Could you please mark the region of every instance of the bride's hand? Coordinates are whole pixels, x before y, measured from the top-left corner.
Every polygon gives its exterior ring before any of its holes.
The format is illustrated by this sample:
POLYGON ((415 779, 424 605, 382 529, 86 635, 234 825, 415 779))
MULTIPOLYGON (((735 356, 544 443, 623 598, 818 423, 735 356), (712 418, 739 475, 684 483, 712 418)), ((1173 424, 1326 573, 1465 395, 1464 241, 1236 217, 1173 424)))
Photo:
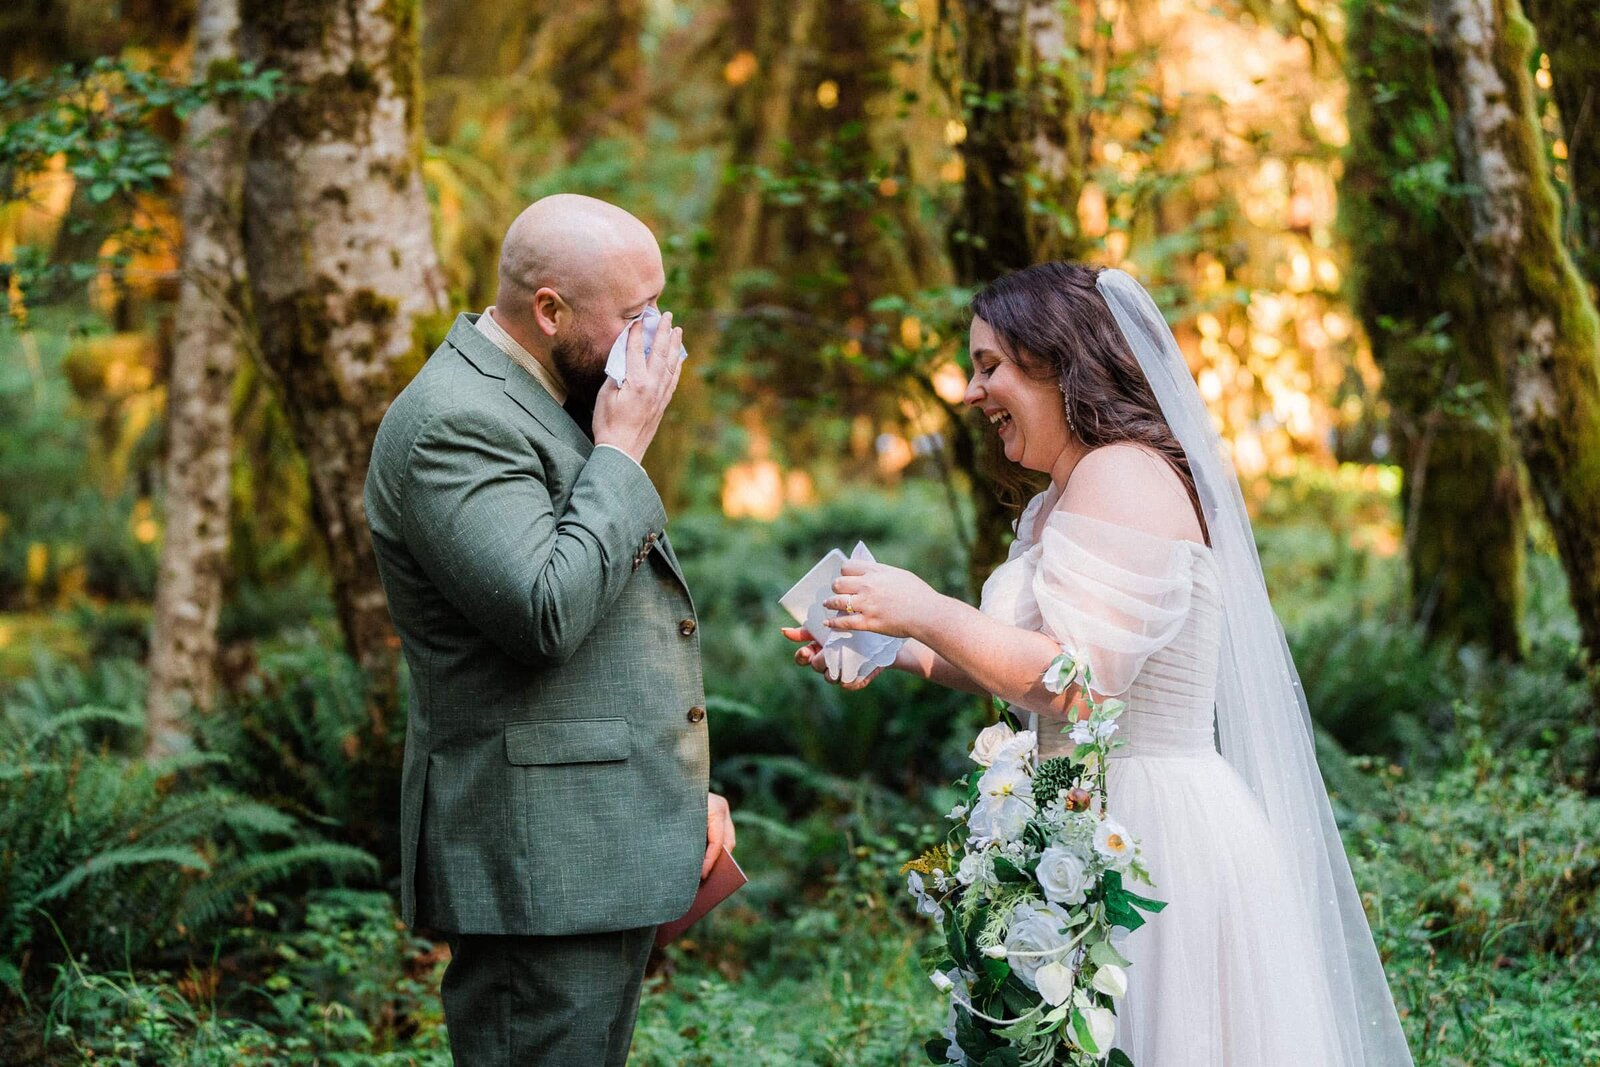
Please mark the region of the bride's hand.
POLYGON ((864 630, 892 637, 910 638, 914 636, 912 630, 919 620, 926 621, 937 609, 942 596, 922 579, 910 571, 875 562, 850 561, 844 564, 839 577, 833 583, 834 596, 822 602, 826 608, 847 613, 827 620, 825 625, 835 630, 864 630))
POLYGON ((802 643, 802 647, 796 650, 794 660, 798 665, 808 666, 831 683, 849 691, 855 691, 865 688, 884 668, 875 669, 867 675, 849 683, 842 683, 837 679, 829 678, 821 651, 821 646, 803 627, 784 627, 780 630, 788 640, 802 643))

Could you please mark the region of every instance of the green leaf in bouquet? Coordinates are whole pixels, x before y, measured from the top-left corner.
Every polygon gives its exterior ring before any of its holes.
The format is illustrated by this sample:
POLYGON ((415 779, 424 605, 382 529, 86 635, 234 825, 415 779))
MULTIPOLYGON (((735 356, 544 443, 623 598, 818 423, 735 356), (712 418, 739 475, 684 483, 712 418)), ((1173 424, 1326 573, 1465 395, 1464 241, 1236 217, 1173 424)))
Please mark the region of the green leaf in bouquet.
POLYGON ((958 1007, 956 1013, 956 1028, 957 1042, 969 1058, 981 1057, 998 1048, 998 1043, 969 1012, 958 1007))
POLYGON ((981 1062, 981 1067, 1020 1067, 1020 1050, 1013 1047, 1004 1047, 996 1050, 987 1055, 981 1062))
POLYGON ((968 957, 967 941, 962 928, 959 913, 954 909, 949 909, 946 913, 944 920, 944 929, 947 949, 955 962, 964 962, 968 957))
POLYGON ((1093 1055, 1098 1055, 1099 1049, 1093 1037, 1086 1019, 1079 1010, 1074 1009, 1070 1015, 1070 1023, 1076 1043, 1083 1049, 1093 1055))
POLYGON ((1120 953, 1108 939, 1094 943, 1088 950, 1088 958, 1098 966, 1106 966, 1113 965, 1125 968, 1131 966, 1131 962, 1120 953))
POLYGON ((1025 883, 1031 879, 1010 860, 1004 857, 996 857, 993 862, 997 880, 1003 883, 1025 883))
POLYGON ((1000 991, 1000 999, 1009 1018, 1022 1016, 1034 1010, 1039 1002, 1038 994, 1026 986, 1014 972, 1007 979, 1000 991))
POLYGON ((1119 1048, 1114 1048, 1109 1055, 1107 1062, 1108 1067, 1135 1067, 1132 1060, 1124 1051, 1119 1048))
POLYGON ((982 959, 983 972, 997 987, 1005 982, 1011 971, 1011 966, 1007 960, 994 958, 984 955, 982 959))
POLYGON ((948 1040, 942 1036, 927 1040, 924 1046, 924 1050, 930 1062, 943 1065, 949 1062, 946 1052, 949 1046, 948 1040))

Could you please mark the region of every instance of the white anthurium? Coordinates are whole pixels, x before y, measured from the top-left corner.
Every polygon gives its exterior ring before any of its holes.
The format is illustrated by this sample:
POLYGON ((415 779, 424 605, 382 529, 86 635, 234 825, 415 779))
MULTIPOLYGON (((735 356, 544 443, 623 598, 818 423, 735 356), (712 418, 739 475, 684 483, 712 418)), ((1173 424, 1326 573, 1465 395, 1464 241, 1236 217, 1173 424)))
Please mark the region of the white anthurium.
POLYGON ((1049 962, 1042 966, 1035 972, 1034 981, 1038 991, 1045 1001, 1053 1007, 1059 1006, 1068 1001, 1073 991, 1074 975, 1070 968, 1060 962, 1049 962))
POLYGON ((1052 845, 1044 850, 1040 857, 1036 872, 1036 878, 1047 899, 1060 904, 1078 904, 1084 902, 1089 881, 1088 867, 1081 855, 1073 850, 1056 845, 1052 845))
POLYGON ((1108 964, 1100 967, 1095 972, 1091 981, 1093 988, 1113 998, 1120 998, 1126 994, 1128 981, 1127 972, 1118 965, 1108 964))
POLYGON ((1005 744, 1015 737, 1015 731, 1006 723, 1002 721, 989 726, 980 732, 974 742, 970 757, 981 766, 988 767, 992 764, 996 752, 1005 744))
POLYGON ((1097 852, 1118 870, 1124 870, 1134 858, 1134 842, 1128 831, 1113 819, 1105 818, 1095 831, 1094 846, 1097 852))
POLYGON ((1089 1007, 1080 1009, 1095 1045, 1094 1053, 1099 1054, 1109 1050, 1115 1038, 1115 1014, 1109 1009, 1101 1007, 1089 1007))

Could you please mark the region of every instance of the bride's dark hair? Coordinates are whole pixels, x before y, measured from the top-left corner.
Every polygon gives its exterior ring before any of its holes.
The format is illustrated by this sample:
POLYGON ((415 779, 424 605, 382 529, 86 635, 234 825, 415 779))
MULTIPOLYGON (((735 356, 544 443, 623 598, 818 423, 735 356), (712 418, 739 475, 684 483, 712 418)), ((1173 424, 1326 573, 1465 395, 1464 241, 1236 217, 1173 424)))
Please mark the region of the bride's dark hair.
POLYGON ((1163 416, 1158 401, 1095 282, 1101 268, 1070 262, 1047 262, 998 277, 972 299, 969 310, 992 326, 1007 354, 1024 371, 1041 380, 1054 379, 1062 390, 1068 432, 1090 449, 1118 442, 1140 443, 1163 455, 1179 474, 1205 531, 1205 524, 1188 459, 1163 416))

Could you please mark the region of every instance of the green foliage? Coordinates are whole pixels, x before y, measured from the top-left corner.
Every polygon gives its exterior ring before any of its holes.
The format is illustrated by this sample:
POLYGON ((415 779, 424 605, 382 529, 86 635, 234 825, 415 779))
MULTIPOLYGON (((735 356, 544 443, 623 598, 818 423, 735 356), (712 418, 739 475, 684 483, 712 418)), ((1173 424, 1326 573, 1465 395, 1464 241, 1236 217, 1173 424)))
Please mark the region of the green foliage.
MULTIPOLYGON (((63 66, 43 76, 0 80, 0 205, 30 197, 32 181, 59 157, 94 206, 118 200, 130 209, 134 195, 154 189, 172 177, 173 144, 160 131, 157 119, 169 113, 180 121, 209 101, 271 98, 279 92, 280 74, 243 65, 219 65, 195 84, 185 84, 131 62, 102 56, 83 66, 63 66)), ((26 306, 65 275, 81 281, 91 277, 98 264, 58 264, 20 250, 0 270, 15 275, 26 306)))
POLYGON ((371 875, 376 865, 364 852, 315 838, 287 813, 215 782, 216 757, 193 753, 157 762, 130 760, 113 746, 117 739, 139 740, 143 711, 108 703, 52 707, 62 694, 92 686, 91 682, 63 683, 58 676, 6 706, 0 724, 0 824, 8 827, 0 855, 0 959, 7 961, 0 980, 17 986, 33 958, 55 953, 61 932, 70 932, 70 949, 94 961, 142 955, 206 934, 264 888, 314 870, 371 875))
POLYGON ((162 972, 93 973, 75 959, 60 968, 45 1029, 55 1047, 83 1062, 95 1061, 155 1067, 273 1067, 319 1063, 354 1067, 447 1066, 450 1061, 435 990, 441 968, 427 943, 405 933, 395 920, 390 899, 384 894, 332 890, 310 895, 302 928, 285 935, 238 931, 242 951, 259 956, 265 969, 258 989, 221 989, 221 968, 193 966, 182 977, 162 972))
POLYGON ((754 787, 755 771, 745 756, 789 756, 847 779, 865 775, 877 782, 913 788, 948 777, 985 711, 972 697, 922 685, 899 672, 886 672, 860 693, 847 693, 791 662, 794 646, 778 630, 795 623, 776 604, 781 594, 832 546, 848 552, 859 538, 884 562, 913 568, 937 588, 954 592, 962 589, 964 561, 954 537, 949 509, 930 487, 922 484, 892 495, 862 490, 812 509, 792 509, 771 525, 727 520, 713 513, 692 514, 673 521, 671 532, 700 613, 705 678, 718 723, 711 736, 719 777, 754 787))

